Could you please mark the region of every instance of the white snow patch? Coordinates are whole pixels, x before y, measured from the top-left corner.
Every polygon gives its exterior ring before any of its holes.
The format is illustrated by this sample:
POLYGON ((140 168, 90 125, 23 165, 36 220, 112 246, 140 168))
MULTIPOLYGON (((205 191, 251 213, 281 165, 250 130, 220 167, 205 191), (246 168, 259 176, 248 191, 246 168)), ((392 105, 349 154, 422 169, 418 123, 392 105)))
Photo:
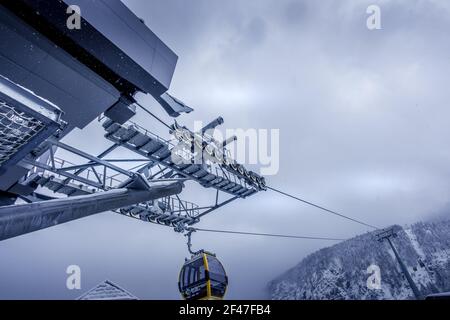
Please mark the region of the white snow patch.
POLYGON ((421 259, 425 260, 426 258, 426 257, 421 247, 418 242, 416 237, 410 228, 405 228, 404 230, 410 241, 414 249, 417 253, 421 259))

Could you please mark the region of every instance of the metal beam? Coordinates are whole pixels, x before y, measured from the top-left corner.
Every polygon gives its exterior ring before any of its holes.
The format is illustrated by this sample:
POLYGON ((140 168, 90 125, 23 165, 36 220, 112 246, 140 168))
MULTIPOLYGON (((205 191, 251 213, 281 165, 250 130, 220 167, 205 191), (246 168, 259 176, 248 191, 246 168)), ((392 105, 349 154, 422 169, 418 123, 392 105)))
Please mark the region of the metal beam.
POLYGON ((406 278, 413 292, 416 299, 418 300, 422 300, 423 298, 419 290, 413 280, 406 266, 403 262, 400 256, 392 242, 391 241, 389 236, 388 238, 386 238, 397 259, 402 271, 406 278))
POLYGON ((133 174, 126 170, 112 164, 104 160, 72 147, 61 142, 53 139, 49 139, 49 142, 56 146, 57 146, 67 151, 71 152, 91 161, 105 166, 111 169, 121 173, 132 178, 133 174))
POLYGON ((89 163, 88 164, 74 165, 69 167, 65 167, 57 169, 56 172, 61 171, 69 171, 82 169, 86 169, 91 168, 95 166, 101 166, 101 164, 89 163))
MULTIPOLYGON (((115 143, 113 145, 109 147, 104 151, 97 156, 97 157, 101 159, 103 158, 119 147, 119 145, 115 143)), ((74 173, 74 174, 78 176, 79 175, 87 169, 88 168, 81 168, 74 173)), ((67 183, 71 180, 69 178, 65 180, 65 183, 67 183)), ((91 161, 91 163, 95 163, 93 162, 91 161)))
POLYGON ((148 189, 139 189, 123 188, 82 196, 71 197, 27 204, 16 205, 0 207, 0 241, 57 225, 99 213, 172 195, 179 194, 182 190, 182 183, 174 183, 169 185, 154 186, 148 189))
MULTIPOLYGON (((63 176, 67 178, 66 180, 75 180, 99 189, 102 189, 103 186, 100 184, 95 182, 76 175, 67 172, 61 171, 57 171, 56 173, 61 176, 63 176)), ((52 167, 45 164, 38 162, 30 161, 27 159, 23 159, 22 162, 29 165, 45 170, 51 172, 55 172, 52 168, 52 167)))
POLYGON ((396 258, 405 277, 409 284, 412 291, 414 295, 417 300, 422 300, 423 297, 411 276, 406 266, 400 256, 397 250, 391 240, 394 237, 398 237, 396 232, 393 227, 386 229, 379 232, 376 236, 379 242, 383 242, 385 240, 388 242, 396 258))

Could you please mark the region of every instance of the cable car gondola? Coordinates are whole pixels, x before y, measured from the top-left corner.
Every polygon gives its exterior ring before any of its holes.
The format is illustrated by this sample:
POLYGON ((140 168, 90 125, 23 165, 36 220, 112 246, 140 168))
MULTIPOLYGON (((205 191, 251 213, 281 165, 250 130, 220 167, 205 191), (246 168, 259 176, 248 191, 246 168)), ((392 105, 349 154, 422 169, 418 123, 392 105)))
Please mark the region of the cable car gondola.
POLYGON ((191 259, 186 259, 186 260, 180 272, 178 285, 182 297, 186 300, 222 300, 225 295, 228 284, 228 278, 224 269, 221 263, 217 258, 215 254, 203 250, 196 252, 192 252, 190 249, 190 233, 187 234, 189 239, 188 244, 189 252, 192 254, 191 259))

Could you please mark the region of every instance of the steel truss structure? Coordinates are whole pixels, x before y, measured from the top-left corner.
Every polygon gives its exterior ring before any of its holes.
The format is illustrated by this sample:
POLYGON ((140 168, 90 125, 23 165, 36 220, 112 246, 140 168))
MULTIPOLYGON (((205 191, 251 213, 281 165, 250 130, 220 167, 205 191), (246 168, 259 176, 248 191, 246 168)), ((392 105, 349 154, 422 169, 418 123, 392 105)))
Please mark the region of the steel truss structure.
MULTIPOLYGON (((114 211, 130 217, 162 225, 173 227, 178 232, 183 232, 187 228, 199 222, 202 217, 240 198, 248 197, 260 191, 240 177, 217 167, 213 169, 199 164, 176 164, 170 160, 171 150, 175 148, 175 144, 158 136, 134 123, 130 122, 125 125, 120 125, 107 118, 103 117, 99 119, 106 131, 105 137, 114 143, 96 157, 51 137, 45 141, 47 155, 35 159, 25 158, 22 163, 30 168, 28 174, 19 182, 22 186, 35 188, 39 186, 69 197, 93 194, 119 188, 127 180, 138 174, 143 176, 150 184, 154 183, 184 181, 190 180, 200 183, 203 187, 215 189, 215 200, 212 204, 200 207, 196 204, 182 199, 177 195, 169 196, 159 199, 118 208, 114 211), (117 159, 107 159, 111 153, 121 147, 136 152, 141 158, 117 159), (54 155, 59 148, 72 157, 82 158, 84 162, 76 164, 54 155), (125 169, 120 165, 126 163, 141 163, 130 169, 125 169), (224 201, 218 201, 224 196, 224 201)), ((29 196, 20 197, 27 202, 44 201, 50 198, 36 192, 29 196)))
POLYGON ((177 232, 184 232, 206 215, 238 199, 244 199, 266 189, 265 179, 232 159, 225 147, 236 138, 217 143, 206 132, 223 123, 221 116, 196 133, 176 123, 169 125, 156 117, 174 136, 175 140, 168 140, 129 120, 138 116, 137 108, 153 116, 150 109, 139 104, 135 99, 138 93, 150 94, 171 118, 194 110, 168 93, 177 62, 178 56, 119 0, 86 1, 83 7, 87 14, 81 16, 83 28, 67 33, 66 16, 70 1, 51 0, 44 2, 17 0, 0 4, 0 40, 11 45, 2 47, 0 56, 0 240, 105 211, 114 211, 130 217, 174 228, 177 232), (104 137, 112 143, 106 150, 93 155, 61 141, 75 129, 82 130, 97 118, 105 132, 104 137), (210 205, 202 206, 179 198, 186 181, 192 181, 204 188, 215 191, 215 198, 210 205), (112 152, 120 149, 126 154, 134 153, 133 158, 111 159, 112 152), (208 154, 209 158, 198 161, 196 147, 208 154))

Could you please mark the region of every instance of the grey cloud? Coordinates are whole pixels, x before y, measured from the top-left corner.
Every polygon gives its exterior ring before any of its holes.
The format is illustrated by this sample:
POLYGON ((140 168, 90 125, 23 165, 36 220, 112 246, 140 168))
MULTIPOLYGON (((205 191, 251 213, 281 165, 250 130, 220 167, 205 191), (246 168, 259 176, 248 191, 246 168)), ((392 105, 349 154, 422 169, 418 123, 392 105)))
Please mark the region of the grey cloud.
MULTIPOLYGON (((129 0, 125 1, 180 57, 170 92, 197 110, 179 120, 189 125, 195 120, 209 121, 221 114, 228 128, 280 128, 280 174, 267 178, 270 184, 344 213, 380 226, 410 223, 438 214, 448 217, 448 202, 450 186, 449 109, 450 94, 447 88, 450 73, 448 32, 450 7, 446 1, 237 1, 129 0), (370 31, 366 28, 366 7, 374 3, 380 5, 382 12, 382 30, 370 31)), ((73 298, 78 294, 64 289, 65 267, 70 263, 80 263, 86 277, 85 290, 108 277, 142 298, 178 298, 176 279, 186 251, 183 237, 162 227, 140 223, 112 214, 103 214, 60 227, 0 243, 0 254, 7 263, 0 265, 0 286, 11 288, 0 292, 0 297, 56 297, 73 298)), ((266 281, 297 263, 305 255, 330 243, 206 234, 199 233, 194 236, 194 246, 216 251, 230 274, 229 298, 262 298, 266 281)), ((223 229, 344 237, 366 232, 365 228, 326 214, 275 194, 267 192, 231 204, 204 218, 200 226, 223 229)), ((94 123, 86 130, 66 139, 93 153, 103 142, 101 129, 94 123), (85 144, 86 134, 97 137, 94 144, 85 144)), ((205 204, 212 197, 199 187, 189 184, 184 196, 205 204)), ((165 135, 150 117, 143 116, 136 121, 165 135)), ((150 105, 159 116, 167 118, 151 98, 140 95, 139 100, 150 105)))

